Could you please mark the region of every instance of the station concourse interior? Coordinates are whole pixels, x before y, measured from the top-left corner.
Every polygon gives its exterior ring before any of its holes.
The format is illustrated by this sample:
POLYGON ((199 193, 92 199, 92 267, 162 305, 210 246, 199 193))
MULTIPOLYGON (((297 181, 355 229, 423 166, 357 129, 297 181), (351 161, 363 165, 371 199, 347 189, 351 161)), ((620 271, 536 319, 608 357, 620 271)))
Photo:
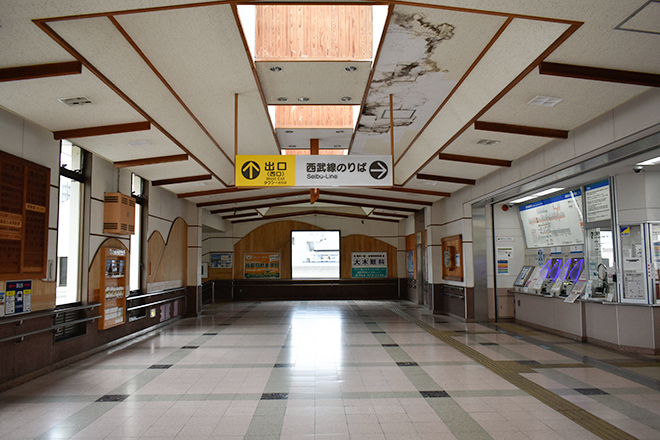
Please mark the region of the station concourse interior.
POLYGON ((31 2, 4 0, 0 10, 0 439, 190 439, 259 440, 530 439, 660 439, 660 56, 660 2, 654 0, 557 2, 498 1, 272 2, 138 0, 31 2))

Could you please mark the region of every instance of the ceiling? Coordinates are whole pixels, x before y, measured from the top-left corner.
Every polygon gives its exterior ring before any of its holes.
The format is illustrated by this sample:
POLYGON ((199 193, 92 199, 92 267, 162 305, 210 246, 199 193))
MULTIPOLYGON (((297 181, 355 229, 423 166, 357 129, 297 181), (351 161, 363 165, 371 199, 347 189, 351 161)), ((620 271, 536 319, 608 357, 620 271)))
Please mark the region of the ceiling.
POLYGON ((389 1, 382 38, 374 29, 373 59, 254 59, 250 49, 250 27, 239 18, 239 2, 192 2, 172 0, 131 0, 32 2, 5 0, 0 4, 0 77, 0 106, 67 138, 77 144, 235 223, 311 213, 395 222, 535 150, 647 90, 649 86, 584 78, 593 75, 612 78, 610 69, 660 75, 658 2, 642 0, 599 0, 536 2, 518 0, 389 1), (393 155, 395 186, 384 188, 345 188, 321 189, 319 201, 311 205, 309 188, 270 189, 239 189, 234 187, 234 154, 275 155, 288 148, 309 148, 311 138, 319 138, 320 149, 347 149, 350 155, 393 155), (353 105, 357 109, 354 129, 345 126, 276 128, 268 105, 353 105), (583 65, 578 78, 540 73, 556 65, 583 65), (528 105, 536 96, 561 98, 554 107, 528 105), (58 98, 87 97, 93 104, 67 107, 58 98), (25 66, 37 66, 29 79, 15 73, 25 66), (56 76, 57 70, 78 63, 82 68, 56 76), (390 96, 394 119, 390 123, 390 96), (349 61, 356 69, 346 70, 349 61))

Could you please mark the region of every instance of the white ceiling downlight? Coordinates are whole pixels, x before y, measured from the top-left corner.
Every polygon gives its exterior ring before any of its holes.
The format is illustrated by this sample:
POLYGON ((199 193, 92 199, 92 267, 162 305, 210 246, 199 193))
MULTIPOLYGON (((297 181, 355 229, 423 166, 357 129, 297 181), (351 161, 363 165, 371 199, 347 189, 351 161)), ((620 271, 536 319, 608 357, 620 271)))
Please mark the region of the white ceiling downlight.
POLYGON ((481 145, 485 145, 490 146, 495 145, 500 143, 500 141, 499 140, 485 139, 481 139, 477 141, 476 144, 481 145))
POLYGON ((554 107, 564 99, 560 98, 543 96, 538 95, 531 100, 526 104, 530 105, 548 107, 554 107))

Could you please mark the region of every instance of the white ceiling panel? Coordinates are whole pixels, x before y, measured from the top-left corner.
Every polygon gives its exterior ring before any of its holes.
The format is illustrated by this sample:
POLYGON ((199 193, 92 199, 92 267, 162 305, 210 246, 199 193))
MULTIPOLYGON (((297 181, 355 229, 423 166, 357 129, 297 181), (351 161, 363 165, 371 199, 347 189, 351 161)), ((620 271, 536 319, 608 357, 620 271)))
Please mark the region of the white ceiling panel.
MULTIPOLYGON (((136 171, 134 172, 144 178, 151 181, 158 180, 182 177, 195 176, 208 174, 208 172, 196 162, 191 160, 160 164, 157 166, 148 166, 132 167, 131 169, 136 171)), ((173 192, 184 192, 181 190, 176 190, 172 189, 173 192)))
POLYGON ((344 128, 340 129, 295 129, 278 129, 276 130, 282 149, 310 149, 310 139, 319 139, 319 149, 346 149, 349 145, 353 130, 344 128))

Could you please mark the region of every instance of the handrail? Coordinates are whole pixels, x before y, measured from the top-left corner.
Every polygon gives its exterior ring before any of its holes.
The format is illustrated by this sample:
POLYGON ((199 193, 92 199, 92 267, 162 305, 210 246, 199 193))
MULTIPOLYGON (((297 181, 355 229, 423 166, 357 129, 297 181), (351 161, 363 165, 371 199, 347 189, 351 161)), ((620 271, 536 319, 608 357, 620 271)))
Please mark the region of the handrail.
POLYGON ((184 298, 186 298, 186 295, 182 295, 177 297, 169 298, 159 301, 146 304, 129 308, 126 308, 128 312, 139 309, 152 306, 157 305, 168 302, 173 301, 184 298))
POLYGON ((4 319, 0 318, 0 325, 23 321, 25 320, 38 318, 45 317, 67 312, 89 309, 96 308, 102 305, 99 303, 93 303, 91 304, 67 308, 53 309, 47 311, 31 313, 16 315, 17 316, 10 319, 4 319))
POLYGON ((182 287, 177 287, 179 288, 168 289, 144 294, 135 296, 130 296, 126 297, 127 301, 144 298, 159 295, 161 295, 174 292, 179 290, 183 290, 186 288, 182 287))
POLYGON ((0 339, 0 343, 13 340, 20 339, 22 340, 24 337, 48 331, 56 330, 60 328, 73 325, 91 321, 102 318, 102 315, 97 315, 97 316, 76 320, 61 324, 55 325, 37 330, 7 337, 0 339))

